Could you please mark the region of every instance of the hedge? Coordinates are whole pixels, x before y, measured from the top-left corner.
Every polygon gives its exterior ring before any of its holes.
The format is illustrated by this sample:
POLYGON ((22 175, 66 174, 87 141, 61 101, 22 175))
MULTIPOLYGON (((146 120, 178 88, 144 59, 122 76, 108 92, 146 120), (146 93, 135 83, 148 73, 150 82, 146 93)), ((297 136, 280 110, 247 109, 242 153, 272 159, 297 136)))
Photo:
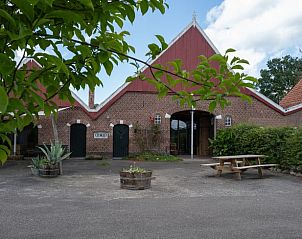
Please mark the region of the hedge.
POLYGON ((234 127, 222 129, 217 132, 216 139, 210 141, 214 156, 229 155, 252 154, 263 154, 269 156, 263 161, 266 163, 275 163, 279 164, 282 170, 291 170, 297 172, 302 172, 302 128, 280 127, 264 127, 249 125, 239 125, 234 127))

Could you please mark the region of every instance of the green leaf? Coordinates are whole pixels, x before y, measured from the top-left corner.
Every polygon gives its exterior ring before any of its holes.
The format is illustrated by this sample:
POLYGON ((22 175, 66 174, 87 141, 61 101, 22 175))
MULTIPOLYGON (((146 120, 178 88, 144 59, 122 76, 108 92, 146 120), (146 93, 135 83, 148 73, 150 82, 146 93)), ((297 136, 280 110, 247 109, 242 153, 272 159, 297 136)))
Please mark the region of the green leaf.
POLYGON ((122 30, 124 23, 119 17, 115 17, 115 21, 122 30))
POLYGON ((132 76, 128 76, 130 77, 127 77, 126 82, 131 82, 137 79, 137 77, 132 76))
POLYGON ((1 114, 5 113, 8 105, 8 97, 5 90, 1 85, 0 88, 0 113, 3 113, 1 114))
POLYGON ((176 60, 169 62, 174 68, 174 71, 177 73, 181 72, 181 68, 182 62, 180 59, 176 59, 176 60))
POLYGON ((160 70, 159 70, 155 72, 154 73, 154 74, 157 79, 161 79, 162 75, 163 77, 164 72, 160 70))
POLYGON ((133 7, 129 5, 125 4, 124 6, 126 11, 127 16, 131 23, 133 23, 133 22, 135 18, 135 12, 133 7))
POLYGON ((6 151, 0 148, 0 161, 3 165, 7 159, 8 155, 7 155, 6 151))
POLYGON ((237 51, 235 49, 231 48, 230 48, 226 50, 225 54, 231 53, 237 51))
POLYGON ((148 11, 149 5, 147 0, 142 0, 140 3, 140 7, 142 15, 143 15, 148 11))
POLYGON ((80 0, 80 3, 84 5, 84 6, 89 8, 94 11, 94 7, 92 1, 90 0, 80 0))
POLYGON ((234 70, 236 69, 243 70, 245 69, 240 65, 235 65, 230 68, 234 70))
POLYGON ((17 5, 18 9, 19 7, 21 11, 25 14, 27 18, 31 21, 34 19, 34 9, 33 5, 28 3, 27 1, 21 0, 12 0, 13 3, 17 5))
POLYGON ((40 0, 40 2, 44 2, 44 4, 49 5, 47 6, 52 7, 52 5, 54 1, 55 0, 40 0))
POLYGON ((162 47, 162 50, 165 50, 168 46, 168 45, 165 41, 164 37, 163 37, 160 35, 155 35, 160 42, 162 47))
POLYGON ((151 2, 163 15, 165 12, 165 8, 163 4, 162 5, 162 1, 155 0, 151 0, 151 2))
POLYGON ((209 104, 209 112, 213 112, 215 110, 217 103, 215 100, 213 101, 209 104))
POLYGON ((250 105, 252 102, 252 100, 250 96, 243 94, 241 94, 240 97, 241 99, 247 101, 250 105))
POLYGON ((248 76, 243 79, 246 81, 250 81, 256 83, 258 83, 258 81, 255 77, 249 76, 248 76))
POLYGON ((44 50, 51 44, 49 40, 41 39, 40 38, 39 44, 42 50, 43 49, 44 50))
POLYGON ((2 53, 0 53, 0 73, 6 75, 10 74, 14 69, 15 67, 15 63, 6 55, 2 53))
POLYGON ((221 55, 219 54, 216 54, 212 55, 210 58, 209 56, 209 61, 224 62, 225 62, 225 58, 221 55))
POLYGON ((61 18, 69 22, 77 22, 84 23, 83 19, 80 14, 78 14, 72 11, 66 10, 55 10, 46 15, 48 17, 61 18))
POLYGON ((249 62, 248 61, 244 59, 240 59, 237 63, 245 64, 249 64, 249 62))
POLYGON ((112 72, 113 68, 113 65, 111 61, 109 60, 103 63, 103 64, 105 68, 107 75, 110 76, 112 72))
POLYGON ((156 54, 160 51, 160 48, 154 43, 150 44, 149 43, 148 47, 154 56, 156 54))
POLYGON ((11 15, 4 10, 2 9, 0 9, 0 16, 4 18, 10 22, 14 27, 16 27, 16 23, 15 21, 11 16, 11 15))

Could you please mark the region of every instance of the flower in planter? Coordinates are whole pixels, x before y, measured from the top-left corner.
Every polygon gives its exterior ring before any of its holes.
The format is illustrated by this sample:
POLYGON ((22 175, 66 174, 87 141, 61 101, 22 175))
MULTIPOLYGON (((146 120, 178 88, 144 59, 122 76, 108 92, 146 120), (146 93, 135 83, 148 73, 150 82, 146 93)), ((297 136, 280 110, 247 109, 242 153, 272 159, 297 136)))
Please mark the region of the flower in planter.
POLYGON ((122 172, 135 173, 143 173, 147 172, 147 170, 143 168, 136 166, 130 165, 130 167, 125 169, 125 167, 122 171, 122 172))
POLYGON ((147 189, 151 187, 152 171, 141 167, 136 166, 135 163, 134 164, 129 166, 129 168, 124 168, 120 173, 120 184, 121 188, 125 189, 140 190, 147 189))

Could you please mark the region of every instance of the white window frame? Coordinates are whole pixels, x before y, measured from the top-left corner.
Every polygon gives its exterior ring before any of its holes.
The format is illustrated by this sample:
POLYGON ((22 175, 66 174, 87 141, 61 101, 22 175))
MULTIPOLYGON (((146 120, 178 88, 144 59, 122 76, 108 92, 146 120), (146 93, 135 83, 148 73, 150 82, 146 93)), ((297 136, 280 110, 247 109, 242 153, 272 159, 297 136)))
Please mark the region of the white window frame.
POLYGON ((161 121, 161 116, 159 113, 155 115, 154 120, 154 124, 159 125, 160 125, 162 120, 161 121))
POLYGON ((226 115, 224 121, 224 125, 227 127, 231 127, 232 125, 232 117, 230 115, 226 115))

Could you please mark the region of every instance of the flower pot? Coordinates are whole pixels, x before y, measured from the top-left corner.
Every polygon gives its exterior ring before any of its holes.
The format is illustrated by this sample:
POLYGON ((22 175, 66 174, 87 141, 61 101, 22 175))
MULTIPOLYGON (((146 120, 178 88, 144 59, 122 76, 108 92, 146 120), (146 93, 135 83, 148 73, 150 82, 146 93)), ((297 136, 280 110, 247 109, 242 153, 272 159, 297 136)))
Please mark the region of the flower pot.
POLYGON ((120 171, 120 186, 122 189, 141 190, 147 189, 151 187, 152 173, 152 171, 147 171, 143 173, 134 173, 120 171))

